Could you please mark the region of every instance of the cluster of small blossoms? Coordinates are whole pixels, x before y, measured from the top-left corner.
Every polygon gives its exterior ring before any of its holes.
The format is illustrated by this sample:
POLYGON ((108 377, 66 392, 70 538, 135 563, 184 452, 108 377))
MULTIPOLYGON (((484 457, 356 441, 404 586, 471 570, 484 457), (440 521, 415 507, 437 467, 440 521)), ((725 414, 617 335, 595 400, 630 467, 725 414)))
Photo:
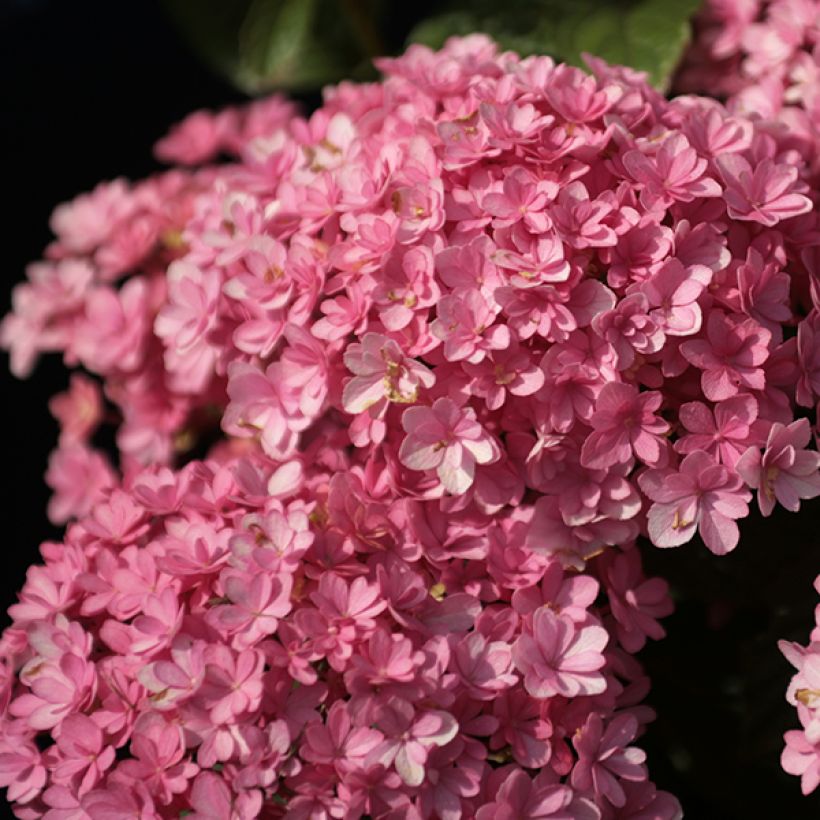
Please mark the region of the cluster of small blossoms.
MULTIPOLYGON (((779 131, 791 145, 798 145, 810 168, 810 179, 816 180, 820 167, 820 2, 816 0, 708 0, 698 22, 697 36, 678 79, 678 86, 691 90, 707 89, 725 96, 727 109, 735 115, 747 116, 771 131, 779 131)), ((820 781, 820 642, 820 627, 812 633, 813 644, 806 650, 790 642, 780 642, 787 659, 798 669, 786 696, 796 708, 802 729, 788 732, 781 763, 788 772, 802 776, 802 791, 807 794, 815 789, 820 781)), ((798 327, 798 347, 801 356, 820 358, 820 337, 814 334, 820 323, 815 296, 814 309, 798 327)), ((816 289, 820 272, 820 250, 815 237, 802 251, 803 261, 811 277, 809 286, 816 289)), ((771 468, 777 477, 782 461, 793 459, 791 452, 765 464, 754 457, 753 469, 771 468)), ((806 406, 817 396, 808 396, 798 381, 797 403, 806 406)), ((820 575, 814 583, 820 592, 820 575)))
MULTIPOLYGON (((676 82, 679 88, 691 91, 703 91, 727 98, 727 108, 734 114, 763 119, 787 129, 791 140, 815 142, 820 138, 820 2, 816 0, 707 0, 697 20, 695 39, 676 82)), ((814 156, 813 163, 817 169, 818 158, 814 156)))
POLYGON ((161 158, 194 167, 223 155, 231 160, 129 186, 115 182, 56 210, 56 242, 19 290, 1 333, 17 371, 24 374, 40 350, 57 350, 103 379, 103 391, 81 375, 53 405, 64 431, 49 467, 53 521, 76 519, 63 545, 44 545, 45 567, 33 568, 2 643, 7 676, 2 773, 20 817, 81 818, 131 810, 153 818, 184 809, 204 818, 211 804, 230 816, 672 818, 680 808, 650 784, 634 739, 647 719, 645 680, 634 657, 670 608, 663 581, 643 578, 634 541, 642 533, 663 548, 700 538, 717 555, 733 550, 754 492, 763 515, 820 494, 820 456, 809 446, 820 387, 820 221, 813 208, 820 189, 813 146, 768 122, 729 111, 713 99, 691 96, 665 100, 638 73, 589 59, 592 75, 544 57, 519 58, 476 35, 378 62, 384 81, 328 89, 323 106, 306 120, 275 99, 225 114, 195 113, 158 145, 161 158), (108 402, 119 416, 120 477, 89 441, 108 402), (180 468, 193 442, 219 422, 227 440, 180 468))
MULTIPOLYGON (((820 785, 820 604, 815 608, 815 627, 810 636, 810 644, 806 647, 787 641, 781 641, 779 645, 782 652, 797 670, 788 688, 787 699, 796 709, 802 728, 785 733, 786 746, 781 757, 782 767, 789 773, 801 776, 801 786, 804 794, 809 794, 820 785)), ((813 585, 820 594, 820 575, 813 585)))
POLYGON ((550 818, 570 820, 680 818, 678 802, 648 781, 644 753, 633 743, 653 713, 641 704, 649 685, 633 653, 664 632, 656 619, 672 610, 665 581, 644 578, 637 547, 608 551, 590 562, 589 573, 567 574, 558 560, 524 547, 529 513, 524 509, 494 521, 475 512, 444 513, 436 502, 398 493, 388 464, 347 452, 339 430, 319 437, 299 456, 275 466, 262 455, 231 446, 179 470, 147 468, 105 494, 87 516, 69 526, 63 543, 42 546, 44 565, 32 566, 1 642, 0 782, 20 819, 107 820, 126 817, 243 820, 258 818, 550 818))

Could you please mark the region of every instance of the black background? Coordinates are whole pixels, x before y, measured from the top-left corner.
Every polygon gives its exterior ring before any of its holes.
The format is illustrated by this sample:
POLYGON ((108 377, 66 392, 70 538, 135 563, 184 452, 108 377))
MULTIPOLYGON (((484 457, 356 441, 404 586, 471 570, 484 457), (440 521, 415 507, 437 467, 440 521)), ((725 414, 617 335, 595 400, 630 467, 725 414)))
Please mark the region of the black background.
MULTIPOLYGON (((783 698, 791 670, 774 645, 778 636, 806 642, 817 600, 810 583, 818 570, 818 506, 814 501, 798 517, 780 512, 765 520, 755 513, 742 523, 742 542, 735 554, 718 560, 696 542, 678 550, 645 550, 650 571, 673 579, 678 610, 667 622, 669 638, 650 647, 642 656, 655 685, 649 700, 660 716, 642 742, 656 783, 680 796, 687 817, 726 820, 757 818, 795 819, 820 817, 820 800, 800 798, 798 780, 781 772, 778 761, 783 730, 796 727, 796 717, 783 698)), ((0 309, 7 312, 12 284, 23 279, 25 264, 38 258, 49 239, 48 218, 53 206, 118 175, 136 179, 158 169, 149 149, 170 124, 199 107, 216 108, 243 98, 206 69, 189 50, 153 0, 129 3, 95 0, 0 0, 0 114, 3 166, 0 200, 4 203, 0 235, 3 246, 0 309)), ((60 536, 44 517, 48 493, 42 477, 58 431, 46 408, 48 398, 68 385, 68 374, 56 356, 43 359, 30 379, 19 383, 8 374, 5 354, 0 364, 4 435, 1 521, 3 565, 0 575, 0 611, 11 604, 41 541, 60 536)))

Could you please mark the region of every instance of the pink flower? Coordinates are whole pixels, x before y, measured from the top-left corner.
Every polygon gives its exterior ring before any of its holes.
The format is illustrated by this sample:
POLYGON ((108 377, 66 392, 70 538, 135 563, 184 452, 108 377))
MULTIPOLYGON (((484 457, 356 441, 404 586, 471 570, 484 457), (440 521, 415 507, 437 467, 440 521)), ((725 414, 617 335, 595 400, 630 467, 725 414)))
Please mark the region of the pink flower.
POLYGON ((198 766, 187 759, 182 729, 158 714, 147 713, 141 716, 136 724, 130 748, 134 759, 123 760, 111 775, 111 781, 132 788, 138 783, 144 785, 159 802, 166 805, 172 801, 175 795, 183 793, 188 789, 190 780, 198 773, 198 766))
POLYGON ((599 335, 612 345, 618 355, 618 370, 628 370, 633 364, 637 354, 645 355, 654 353, 661 349, 665 340, 665 334, 662 326, 649 316, 649 303, 644 293, 635 293, 621 300, 614 308, 598 314, 593 320, 592 327, 599 335))
POLYGON ((459 726, 451 714, 438 710, 428 710, 416 712, 410 703, 402 699, 394 698, 387 704, 383 704, 376 713, 374 725, 385 737, 366 757, 365 766, 377 764, 387 767, 394 766, 402 781, 409 786, 420 786, 424 780, 425 774, 424 766, 431 747, 444 746, 454 738, 459 726))
POLYGON ((688 432, 675 443, 675 448, 679 453, 688 454, 697 450, 705 451, 714 459, 734 469, 738 460, 752 442, 757 442, 757 434, 755 430, 755 422, 758 416, 758 403, 750 394, 739 394, 714 405, 713 410, 701 402, 689 402, 680 406, 679 415, 680 422, 688 432))
POLYGON ((639 748, 626 745, 637 736, 638 722, 633 715, 621 714, 614 717, 605 728, 600 714, 591 713, 585 724, 572 739, 579 759, 572 771, 571 782, 575 788, 585 791, 592 789, 597 797, 602 797, 617 807, 625 805, 626 796, 619 780, 636 781, 646 780, 647 775, 644 763, 646 756, 639 748))
POLYGON ((798 364, 800 371, 800 376, 796 386, 796 399, 799 404, 806 407, 813 407, 816 397, 820 396, 820 313, 816 309, 811 312, 809 316, 799 324, 797 339, 798 364))
POLYGON ((105 457, 100 453, 82 444, 72 444, 55 450, 50 456, 46 482, 55 491, 48 504, 48 516, 53 523, 63 523, 69 519, 87 514, 93 506, 115 482, 114 475, 105 457))
POLYGON ((606 630, 590 621, 585 625, 577 624, 565 615, 557 615, 547 608, 537 609, 533 617, 532 634, 522 634, 513 645, 513 660, 516 668, 524 674, 524 687, 535 698, 547 698, 559 695, 570 697, 599 694, 606 690, 606 681, 600 670, 605 662, 602 652, 609 639, 606 630))
POLYGON ((102 420, 102 397, 97 383, 80 374, 75 374, 71 377, 69 390, 53 397, 49 403, 49 411, 60 422, 60 443, 66 445, 86 442, 102 420))
MULTIPOLYGON (((495 792, 492 801, 483 805, 475 815, 476 820, 513 820, 526 818, 534 820, 600 820, 600 813, 591 801, 575 794, 570 786, 552 780, 547 772, 539 774, 533 781, 526 772, 520 769, 514 769, 506 777, 495 792)), ((504 770, 496 770, 501 774, 504 770)))
POLYGON ((499 459, 499 450, 494 440, 479 424, 472 408, 459 408, 450 398, 438 398, 431 407, 413 407, 406 409, 402 417, 402 424, 407 435, 399 451, 399 458, 404 465, 413 470, 435 470, 444 489, 455 495, 465 493, 473 484, 476 464, 491 464, 499 459))
POLYGON ((641 150, 635 149, 624 154, 622 160, 625 169, 641 188, 641 202, 650 210, 665 209, 675 202, 690 202, 697 197, 705 198, 721 196, 721 189, 717 181, 706 175, 708 164, 706 159, 700 157, 683 134, 672 134, 663 141, 654 156, 648 155, 641 150))
POLYGON ((462 366, 467 374, 473 377, 472 393, 485 398, 489 410, 497 410, 504 404, 507 394, 515 396, 528 396, 538 391, 543 385, 545 376, 543 370, 539 368, 529 353, 520 347, 517 341, 513 340, 506 350, 495 351, 479 364, 464 363, 462 366))
POLYGON ((749 513, 747 503, 751 497, 739 476, 727 467, 717 464, 707 453, 697 450, 686 456, 677 469, 650 470, 639 476, 638 482, 642 490, 653 502, 648 513, 648 531, 653 543, 660 547, 678 546, 690 540, 698 530, 704 542, 712 552, 722 555, 734 549, 739 539, 739 532, 735 519, 744 517, 749 513))
POLYGON ((584 123, 599 119, 622 97, 623 89, 615 83, 603 85, 594 78, 577 68, 564 64, 556 66, 548 75, 545 90, 547 99, 551 107, 566 120, 572 123, 584 123))
POLYGON ((299 432, 309 426, 310 420, 302 415, 299 409, 298 395, 283 382, 281 364, 273 363, 263 372, 253 365, 237 361, 228 368, 228 395, 231 401, 226 410, 222 422, 225 430, 239 436, 259 436, 263 447, 272 457, 285 458, 295 450, 299 432))
POLYGON ((609 196, 609 191, 593 200, 583 182, 577 181, 562 188, 550 210, 554 225, 563 241, 572 247, 579 249, 591 247, 611 247, 617 243, 617 236, 613 228, 605 221, 615 208, 614 197, 609 196))
POLYGON ((815 451, 806 449, 811 437, 811 429, 808 420, 803 418, 786 425, 775 423, 771 427, 763 452, 756 446, 748 448, 735 465, 737 472, 749 486, 757 490, 758 505, 764 517, 770 515, 777 501, 788 510, 797 511, 800 507, 800 500, 814 498, 820 494, 820 455, 815 451))
POLYGON ((538 177, 522 166, 516 166, 506 174, 502 186, 502 192, 492 192, 484 196, 481 203, 483 208, 494 217, 493 226, 499 228, 509 227, 521 220, 531 233, 544 234, 551 226, 551 222, 546 212, 546 205, 554 199, 558 192, 559 187, 555 179, 538 177))
POLYGON ((589 421, 593 430, 584 443, 581 454, 581 461, 584 466, 594 469, 604 469, 613 465, 629 462, 633 454, 649 466, 664 466, 667 455, 667 446, 663 436, 669 429, 669 424, 656 414, 664 398, 657 390, 641 393, 632 385, 612 382, 605 385, 598 395, 594 412, 589 421))
POLYGON ((480 633, 472 632, 466 638, 454 640, 451 650, 451 667, 465 686, 465 690, 473 697, 479 700, 492 700, 500 690, 510 687, 517 681, 517 677, 511 673, 512 667, 511 647, 503 641, 488 642, 480 633))
POLYGON ((219 775, 210 771, 203 771, 195 779, 190 796, 190 804, 193 811, 187 815, 192 820, 248 820, 259 815, 262 802, 262 794, 256 790, 245 791, 234 797, 229 787, 219 775))
POLYGON ((24 738, 11 736, 0 737, 0 787, 7 789, 6 798, 10 801, 21 804, 29 803, 40 794, 47 781, 47 771, 40 752, 33 742, 27 742, 24 738))
POLYGON ((312 722, 305 730, 301 754, 304 759, 315 764, 334 765, 341 776, 353 769, 363 767, 366 757, 383 741, 383 735, 377 730, 364 726, 353 726, 350 705, 343 701, 336 701, 328 711, 326 723, 312 722))
POLYGON ((705 265, 694 265, 686 268, 676 257, 666 261, 653 276, 638 286, 638 291, 646 297, 650 308, 647 316, 668 336, 684 336, 693 335, 701 329, 702 313, 698 300, 713 276, 711 272, 705 265))
POLYGON ((76 793, 79 798, 93 788, 105 776, 115 757, 115 749, 109 745, 105 745, 102 731, 92 719, 82 714, 71 714, 62 721, 56 747, 52 747, 47 753, 53 780, 57 783, 67 784, 73 780, 77 783, 76 793))
POLYGON ((621 553, 607 551, 600 559, 606 568, 605 580, 607 596, 613 616, 617 622, 616 632, 620 643, 629 652, 636 652, 643 648, 647 637, 657 640, 665 636, 665 631, 657 619, 670 615, 674 611, 667 582, 659 578, 648 579, 643 576, 639 552, 633 548, 621 553))
POLYGON ((769 356, 768 347, 772 334, 753 320, 731 315, 715 310, 710 314, 706 329, 706 338, 687 341, 682 344, 680 350, 683 356, 702 371, 701 383, 705 396, 712 401, 720 401, 735 396, 743 387, 761 391, 765 385, 764 371, 761 366, 769 356))
POLYGON ((728 213, 734 219, 752 221, 771 227, 781 221, 807 212, 813 207, 810 199, 795 190, 798 176, 798 169, 792 165, 776 164, 768 157, 758 161, 753 169, 749 162, 739 154, 723 154, 715 160, 726 187, 724 194, 728 213))
POLYGON ((262 636, 275 632, 279 619, 284 617, 291 609, 290 596, 292 585, 291 575, 283 574, 273 577, 266 573, 256 573, 252 579, 240 573, 226 571, 222 581, 227 599, 230 603, 215 607, 210 614, 213 624, 234 636, 234 645, 240 648, 251 646, 262 636))
POLYGON ((808 740, 804 731, 800 730, 792 730, 785 733, 784 737, 786 744, 781 756, 781 764, 784 770, 790 774, 801 776, 801 790, 804 795, 812 793, 820 783, 820 741, 813 743, 808 740))
POLYGON ((507 326, 494 324, 496 312, 478 289, 472 289, 443 297, 437 304, 437 318, 431 325, 430 329, 433 334, 444 342, 444 356, 449 361, 466 361, 474 364, 482 361, 489 351, 508 348, 510 341, 510 334, 507 326))
POLYGON ((345 386, 342 396, 345 411, 355 414, 370 411, 371 415, 383 412, 390 401, 400 403, 415 403, 420 388, 430 388, 435 382, 435 377, 429 369, 417 361, 406 356, 396 341, 382 334, 368 333, 362 337, 362 342, 349 345, 345 351, 344 358, 345 364, 355 375, 345 386))

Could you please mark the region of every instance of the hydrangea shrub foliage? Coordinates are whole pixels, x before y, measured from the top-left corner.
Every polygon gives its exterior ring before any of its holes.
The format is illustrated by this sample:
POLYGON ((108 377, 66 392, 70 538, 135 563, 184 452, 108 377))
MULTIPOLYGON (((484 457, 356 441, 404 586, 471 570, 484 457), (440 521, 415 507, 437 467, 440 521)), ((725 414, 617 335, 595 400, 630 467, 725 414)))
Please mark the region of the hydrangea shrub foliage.
MULTIPOLYGON (((639 739, 654 713, 644 703, 650 685, 637 655, 673 608, 665 580, 644 576, 637 539, 667 549, 698 539, 717 556, 736 549, 750 504, 794 510, 820 493, 813 425, 820 388, 819 6, 808 0, 712 3, 679 82, 692 92, 720 75, 729 101, 691 94, 666 99, 639 72, 587 57, 588 70, 504 51, 482 34, 452 39, 437 53, 419 44, 379 64, 382 82, 326 88, 322 107, 307 117, 278 96, 219 113, 193 113, 155 147, 174 169, 134 184, 118 179, 55 209, 55 240, 18 288, 0 334, 16 374, 25 376, 41 353, 58 352, 79 371, 51 407, 62 431, 48 468, 51 520, 68 525, 62 543, 43 543, 0 641, 0 780, 19 818, 443 818, 657 819, 682 817, 677 799, 653 786, 639 739), (98 426, 116 420, 117 465, 91 441, 98 426)), ((820 782, 820 624, 809 646, 782 645, 797 672, 787 694, 803 727, 787 734, 783 763, 809 793, 820 782)))

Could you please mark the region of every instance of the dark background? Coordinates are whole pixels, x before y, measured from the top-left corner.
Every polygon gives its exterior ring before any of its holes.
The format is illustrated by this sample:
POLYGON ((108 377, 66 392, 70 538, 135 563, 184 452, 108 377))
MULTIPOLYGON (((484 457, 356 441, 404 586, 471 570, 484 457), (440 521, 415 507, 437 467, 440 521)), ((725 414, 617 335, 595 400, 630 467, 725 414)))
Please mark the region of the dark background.
MULTIPOLYGON (((649 700, 660 715, 641 742, 649 754, 650 771, 658 786, 679 795, 688 818, 797 820, 820 817, 820 798, 801 799, 798 780, 779 770, 782 732, 798 723, 783 697, 791 669, 775 647, 779 636, 806 642, 817 600, 811 582, 818 570, 818 501, 796 516, 779 511, 769 520, 754 514, 742 523, 743 539, 736 553, 718 560, 697 542, 677 550, 645 550, 650 571, 675 580, 676 613, 665 622, 670 636, 641 655, 655 684, 649 700)), ((0 309, 8 311, 11 286, 23 278, 26 263, 37 259, 49 240, 48 219, 53 206, 116 176, 139 178, 157 169, 150 147, 169 125, 198 107, 217 108, 243 98, 208 70, 190 51, 154 1, 54 0, 0 0, 0 137, 2 141, 3 255, 0 309)), ((5 432, 0 529, 3 534, 4 565, 0 577, 0 612, 10 605, 41 540, 60 537, 44 516, 48 492, 42 478, 58 430, 47 409, 47 398, 66 387, 69 376, 57 357, 42 359, 31 379, 19 383, 8 374, 6 355, 0 362, 0 384, 5 432)))

